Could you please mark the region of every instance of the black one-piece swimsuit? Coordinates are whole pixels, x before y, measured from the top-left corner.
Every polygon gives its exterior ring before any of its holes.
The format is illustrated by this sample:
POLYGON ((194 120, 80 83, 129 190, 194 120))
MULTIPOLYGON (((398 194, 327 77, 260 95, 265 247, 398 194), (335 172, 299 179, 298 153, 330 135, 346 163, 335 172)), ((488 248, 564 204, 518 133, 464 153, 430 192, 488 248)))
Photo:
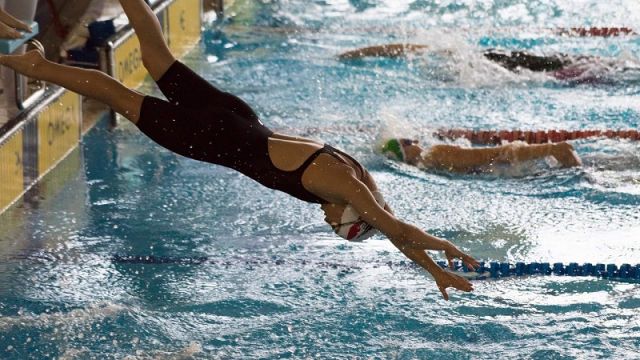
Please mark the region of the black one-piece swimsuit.
POLYGON ((328 145, 319 150, 306 160, 304 164, 294 171, 284 171, 275 167, 271 161, 268 151, 268 139, 274 133, 262 124, 253 110, 241 99, 229 93, 219 90, 180 62, 176 61, 157 83, 163 93, 169 101, 149 96, 144 99, 137 127, 158 144, 176 153, 193 159, 221 165, 238 171, 267 187, 285 192, 303 201, 320 204, 328 202, 306 190, 301 183, 302 175, 311 162, 321 153, 327 153, 346 163, 337 153, 352 162, 362 174, 364 170, 359 163, 348 155, 328 145))

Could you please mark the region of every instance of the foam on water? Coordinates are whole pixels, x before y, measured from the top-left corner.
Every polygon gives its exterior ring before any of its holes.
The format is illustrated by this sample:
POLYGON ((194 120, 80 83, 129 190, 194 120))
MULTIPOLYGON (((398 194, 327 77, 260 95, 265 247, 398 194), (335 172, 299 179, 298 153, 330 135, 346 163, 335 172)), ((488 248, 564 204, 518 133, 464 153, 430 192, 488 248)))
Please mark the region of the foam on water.
POLYGON ((124 306, 111 303, 100 303, 98 304, 93 304, 85 308, 76 309, 66 312, 50 312, 34 315, 22 312, 16 316, 4 316, 0 317, 0 330, 7 331, 16 326, 30 328, 43 328, 47 327, 54 328, 64 326, 64 327, 83 326, 89 323, 101 321, 107 318, 114 317, 127 309, 124 306))
POLYGON ((417 32, 409 43, 425 44, 429 46, 429 50, 423 52, 421 56, 413 56, 418 64, 420 72, 427 78, 453 83, 453 85, 467 87, 477 87, 524 86, 531 83, 542 83, 552 80, 548 75, 529 71, 521 71, 517 73, 508 70, 483 56, 483 49, 471 43, 462 31, 429 30, 417 32))

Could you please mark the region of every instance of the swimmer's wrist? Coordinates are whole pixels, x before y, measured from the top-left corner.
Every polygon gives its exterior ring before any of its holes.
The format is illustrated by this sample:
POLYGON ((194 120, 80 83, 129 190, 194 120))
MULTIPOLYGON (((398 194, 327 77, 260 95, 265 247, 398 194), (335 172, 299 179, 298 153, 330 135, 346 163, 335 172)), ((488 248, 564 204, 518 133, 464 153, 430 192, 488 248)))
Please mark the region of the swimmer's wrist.
POLYGON ((435 264, 426 269, 432 276, 435 280, 436 279, 444 273, 447 271, 441 267, 435 263, 433 263, 435 264))
POLYGON ((447 240, 436 237, 434 237, 434 246, 433 250, 445 251, 455 246, 452 243, 447 240))

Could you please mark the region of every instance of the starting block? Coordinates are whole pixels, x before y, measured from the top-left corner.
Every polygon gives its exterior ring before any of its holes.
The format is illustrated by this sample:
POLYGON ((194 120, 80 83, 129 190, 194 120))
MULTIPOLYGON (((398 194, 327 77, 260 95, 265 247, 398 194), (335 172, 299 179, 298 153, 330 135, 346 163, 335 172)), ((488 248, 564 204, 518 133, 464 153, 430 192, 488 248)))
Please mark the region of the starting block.
POLYGON ((15 51, 21 46, 25 44, 35 37, 39 32, 39 28, 38 23, 32 22, 30 25, 32 29, 31 33, 23 32, 23 37, 18 39, 0 39, 0 53, 6 55, 12 54, 15 51))

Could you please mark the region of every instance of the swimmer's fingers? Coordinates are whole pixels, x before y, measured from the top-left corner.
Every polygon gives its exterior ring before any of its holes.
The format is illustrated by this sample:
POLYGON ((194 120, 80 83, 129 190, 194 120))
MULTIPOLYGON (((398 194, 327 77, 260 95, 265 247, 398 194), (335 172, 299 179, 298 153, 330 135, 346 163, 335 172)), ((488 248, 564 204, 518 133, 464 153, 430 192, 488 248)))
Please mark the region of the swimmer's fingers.
POLYGON ((444 299, 447 301, 449 300, 449 297, 445 287, 438 285, 438 287, 444 299))
POLYGON ((453 271, 454 267, 453 260, 457 258, 461 260, 466 267, 470 270, 475 270, 480 267, 480 264, 472 257, 466 254, 460 250, 452 244, 446 249, 445 248, 445 253, 450 267, 453 271))
POLYGON ((400 249, 406 256, 431 273, 445 301, 449 299, 446 289, 450 287, 467 292, 474 290, 472 284, 466 279, 458 275, 442 269, 434 263, 432 259, 422 250, 410 248, 400 249))
POLYGON ((470 256, 465 254, 461 259, 465 265, 466 265, 469 270, 475 271, 480 268, 480 263, 474 258, 470 256))
POLYGON ((454 261, 456 259, 460 259, 463 263, 469 270, 474 271, 480 266, 478 262, 473 258, 468 255, 464 254, 461 256, 452 256, 448 255, 447 258, 448 263, 449 267, 451 270, 455 270, 454 261))
POLYGON ((438 287, 445 300, 449 299, 446 289, 449 287, 452 287, 456 289, 461 291, 468 292, 473 291, 473 285, 466 279, 458 275, 451 273, 447 271, 442 271, 434 276, 438 287))
POLYGON ((449 255, 447 255, 447 257, 448 265, 451 270, 455 270, 454 263, 454 257, 449 255))

